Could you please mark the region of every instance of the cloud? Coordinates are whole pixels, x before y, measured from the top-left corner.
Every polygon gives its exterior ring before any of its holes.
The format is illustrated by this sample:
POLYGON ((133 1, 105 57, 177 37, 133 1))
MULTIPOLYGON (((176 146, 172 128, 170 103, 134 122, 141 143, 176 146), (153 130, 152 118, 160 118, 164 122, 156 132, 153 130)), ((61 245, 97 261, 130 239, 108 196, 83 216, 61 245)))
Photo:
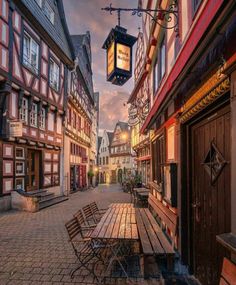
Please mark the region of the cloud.
POLYGON ((128 116, 128 112, 126 104, 129 95, 130 94, 126 92, 116 91, 112 92, 112 91, 107 90, 103 92, 103 98, 100 102, 100 122, 99 127, 102 129, 109 129, 113 130, 117 121, 127 121, 128 116))
MULTIPOLYGON (((92 63, 94 87, 100 94, 100 127, 103 129, 109 129, 113 130, 117 121, 121 120, 128 121, 128 115, 127 106, 122 106, 126 102, 133 87, 133 79, 129 80, 125 85, 121 87, 113 85, 109 82, 106 81, 106 52, 101 48, 111 28, 115 27, 117 24, 117 14, 110 15, 109 12, 102 11, 101 8, 110 5, 111 0, 63 0, 64 4, 67 22, 71 34, 82 34, 89 30, 91 35, 92 59, 92 63)), ((121 25, 128 29, 129 33, 135 36, 138 34, 138 29, 141 25, 141 19, 136 16, 132 16, 128 13, 121 13, 121 25)), ((138 0, 112 0, 113 7, 137 7, 138 0)))

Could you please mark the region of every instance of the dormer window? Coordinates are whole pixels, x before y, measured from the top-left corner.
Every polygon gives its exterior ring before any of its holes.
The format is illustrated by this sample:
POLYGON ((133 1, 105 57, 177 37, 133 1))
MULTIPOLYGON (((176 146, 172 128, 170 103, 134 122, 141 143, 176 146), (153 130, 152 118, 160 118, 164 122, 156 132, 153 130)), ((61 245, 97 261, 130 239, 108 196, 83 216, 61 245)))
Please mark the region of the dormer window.
POLYGON ((39 58, 39 46, 37 42, 26 32, 24 32, 23 47, 23 64, 29 68, 35 73, 38 74, 39 58))
POLYGON ((47 1, 45 1, 45 5, 44 10, 46 16, 53 25, 54 25, 55 19, 55 14, 53 10, 47 1))
POLYGON ((52 59, 50 59, 50 79, 49 77, 50 86, 57 91, 59 91, 59 65, 52 59))

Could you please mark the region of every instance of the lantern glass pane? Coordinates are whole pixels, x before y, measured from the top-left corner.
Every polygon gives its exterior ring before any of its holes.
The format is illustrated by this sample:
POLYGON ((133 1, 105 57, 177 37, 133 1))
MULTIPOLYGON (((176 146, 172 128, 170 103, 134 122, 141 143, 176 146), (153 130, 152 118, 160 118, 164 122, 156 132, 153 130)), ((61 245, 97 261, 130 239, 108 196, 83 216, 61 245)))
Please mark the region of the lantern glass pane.
POLYGON ((130 71, 131 55, 131 51, 130 47, 119 43, 117 43, 116 60, 117 64, 117 68, 127 71, 130 71))
POLYGON ((114 50, 115 46, 114 41, 108 49, 107 54, 107 71, 109 76, 112 72, 113 72, 115 63, 114 62, 114 57, 115 59, 114 55, 115 51, 114 50))

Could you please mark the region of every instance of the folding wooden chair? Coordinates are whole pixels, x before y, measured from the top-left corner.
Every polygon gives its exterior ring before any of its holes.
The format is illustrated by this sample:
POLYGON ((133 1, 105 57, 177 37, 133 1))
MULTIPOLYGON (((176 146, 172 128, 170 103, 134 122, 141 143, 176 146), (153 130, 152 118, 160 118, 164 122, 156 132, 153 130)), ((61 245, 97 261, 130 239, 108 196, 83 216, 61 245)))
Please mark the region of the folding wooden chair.
POLYGON ((98 216, 97 218, 93 213, 89 204, 87 205, 82 208, 85 218, 89 225, 92 223, 95 224, 93 223, 97 224, 99 221, 100 220, 98 216))
POLYGON ((83 267, 98 280, 98 279, 94 272, 94 268, 96 263, 96 261, 100 260, 103 261, 101 251, 103 248, 93 244, 90 238, 84 238, 82 234, 82 230, 78 222, 77 218, 74 217, 69 221, 65 224, 69 237, 69 241, 70 241, 73 248, 75 254, 79 262, 79 264, 77 268, 71 273, 71 278, 73 278, 76 271, 83 267), (92 263, 92 269, 88 266, 92 263))
POLYGON ((96 203, 97 202, 93 202, 89 204, 91 210, 94 216, 99 220, 101 219, 102 215, 104 215, 104 213, 108 210, 106 209, 99 209, 96 203))
POLYGON ((90 237, 90 236, 92 232, 96 226, 96 224, 90 225, 89 224, 84 217, 83 212, 82 214, 82 210, 79 210, 73 215, 76 219, 77 217, 77 220, 82 230, 81 234, 82 234, 83 237, 90 237))

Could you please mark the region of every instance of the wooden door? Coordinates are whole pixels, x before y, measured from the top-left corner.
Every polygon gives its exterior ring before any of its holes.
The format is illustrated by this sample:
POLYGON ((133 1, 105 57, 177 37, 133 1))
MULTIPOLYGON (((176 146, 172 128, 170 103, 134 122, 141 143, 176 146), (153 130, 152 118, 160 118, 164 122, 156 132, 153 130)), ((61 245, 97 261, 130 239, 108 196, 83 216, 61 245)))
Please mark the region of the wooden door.
POLYGON ((30 191, 39 190, 39 163, 40 155, 39 151, 28 149, 28 154, 27 169, 28 183, 27 187, 27 191, 30 191))
POLYGON ((198 278, 201 283, 205 285, 218 285, 223 258, 227 253, 216 241, 216 235, 222 233, 230 231, 230 137, 230 115, 229 108, 227 107, 211 115, 199 123, 192 127, 191 132, 192 182, 192 195, 191 199, 192 219, 192 254, 194 275, 198 278))

